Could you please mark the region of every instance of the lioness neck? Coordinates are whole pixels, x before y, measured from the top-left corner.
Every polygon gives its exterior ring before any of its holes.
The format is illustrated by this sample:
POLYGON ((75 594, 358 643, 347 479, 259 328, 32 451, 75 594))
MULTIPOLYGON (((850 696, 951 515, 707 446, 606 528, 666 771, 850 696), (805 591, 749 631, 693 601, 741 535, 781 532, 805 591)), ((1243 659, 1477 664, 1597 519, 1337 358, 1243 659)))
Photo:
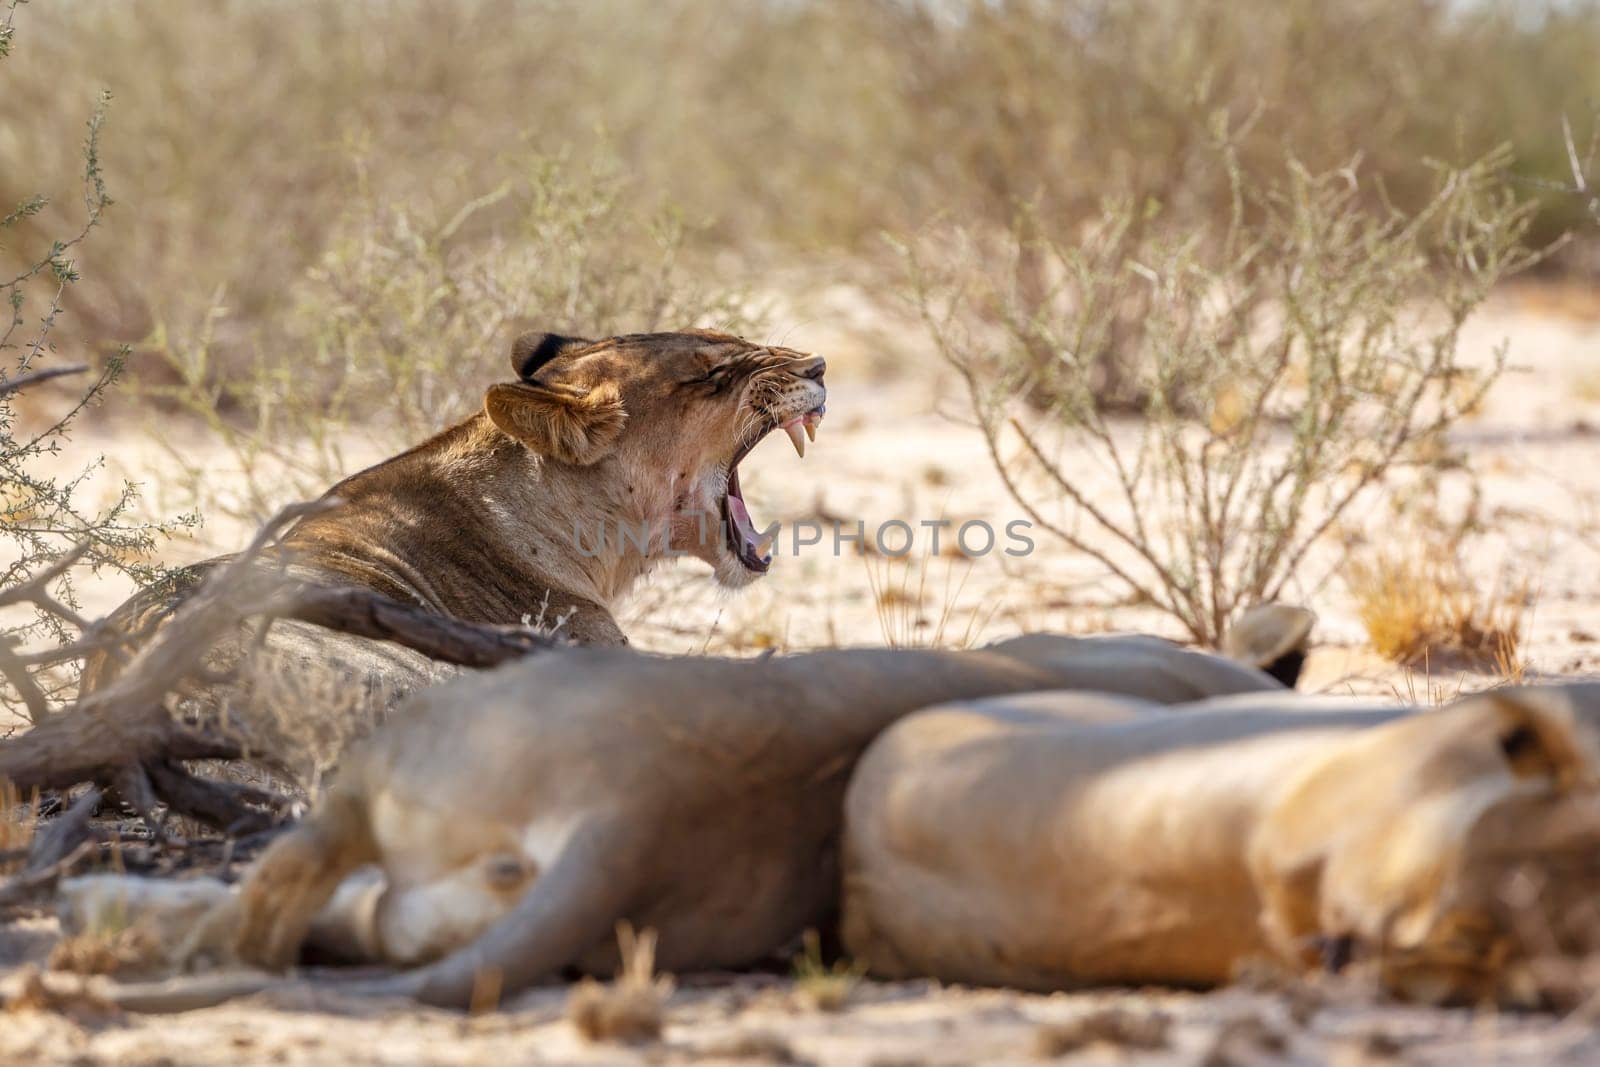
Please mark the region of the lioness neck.
MULTIPOLYGON (((654 517, 632 515, 625 488, 594 467, 578 469, 542 459, 500 432, 480 413, 407 451, 347 478, 328 491, 343 504, 331 512, 301 521, 284 541, 302 566, 468 621, 508 624, 525 620, 552 627, 565 616, 606 613, 657 560, 637 552, 623 553, 613 539, 579 544, 578 533, 654 517)), ((597 635, 572 632, 580 642, 597 635)))

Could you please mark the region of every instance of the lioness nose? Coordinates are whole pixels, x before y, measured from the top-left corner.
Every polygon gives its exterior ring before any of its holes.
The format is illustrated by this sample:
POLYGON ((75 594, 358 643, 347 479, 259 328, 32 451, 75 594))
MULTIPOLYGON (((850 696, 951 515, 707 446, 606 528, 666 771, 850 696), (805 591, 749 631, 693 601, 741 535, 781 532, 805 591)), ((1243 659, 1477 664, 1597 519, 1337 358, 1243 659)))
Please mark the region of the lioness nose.
POLYGON ((820 380, 824 375, 826 368, 826 364, 824 359, 820 357, 814 357, 814 361, 811 365, 806 367, 799 373, 802 377, 813 380, 820 380))

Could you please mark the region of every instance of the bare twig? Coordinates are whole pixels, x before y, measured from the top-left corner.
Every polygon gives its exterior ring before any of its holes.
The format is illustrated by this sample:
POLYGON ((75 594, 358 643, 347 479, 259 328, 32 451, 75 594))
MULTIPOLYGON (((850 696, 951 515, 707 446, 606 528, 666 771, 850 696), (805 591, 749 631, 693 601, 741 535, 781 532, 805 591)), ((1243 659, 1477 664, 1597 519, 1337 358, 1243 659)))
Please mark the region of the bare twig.
POLYGON ((1562 132, 1573 182, 1572 191, 1586 199, 1586 205, 1591 215, 1600 221, 1600 199, 1592 194, 1589 180, 1586 173, 1585 161, 1581 160, 1576 146, 1571 124, 1567 116, 1562 115, 1562 132))
POLYGON ((97 847, 93 841, 83 841, 71 853, 47 867, 20 874, 0 884, 0 908, 13 907, 36 899, 52 890, 61 878, 97 847))
POLYGON ((25 581, 8 589, 0 590, 0 608, 28 602, 38 603, 45 608, 55 604, 53 598, 41 603, 39 598, 48 596, 48 587, 81 561, 90 552, 90 546, 85 544, 78 546, 44 569, 32 575, 25 581))
POLYGON ((28 712, 30 722, 36 726, 44 722, 51 715, 49 701, 15 650, 10 640, 6 638, 0 638, 0 674, 19 694, 28 712))
POLYGON ((564 640, 528 627, 474 624, 427 612, 360 588, 321 586, 309 583, 298 583, 287 587, 282 597, 283 605, 270 613, 362 637, 393 642, 412 649, 438 661, 475 668, 486 668, 566 644, 564 640))
POLYGON ((90 836, 90 821, 100 806, 102 795, 98 789, 91 787, 73 803, 63 815, 51 821, 36 833, 23 874, 35 872, 53 866, 78 849, 90 836))
POLYGON ((79 364, 62 367, 46 369, 22 375, 16 378, 0 382, 0 397, 6 396, 28 387, 60 377, 85 373, 89 369, 87 365, 79 364))

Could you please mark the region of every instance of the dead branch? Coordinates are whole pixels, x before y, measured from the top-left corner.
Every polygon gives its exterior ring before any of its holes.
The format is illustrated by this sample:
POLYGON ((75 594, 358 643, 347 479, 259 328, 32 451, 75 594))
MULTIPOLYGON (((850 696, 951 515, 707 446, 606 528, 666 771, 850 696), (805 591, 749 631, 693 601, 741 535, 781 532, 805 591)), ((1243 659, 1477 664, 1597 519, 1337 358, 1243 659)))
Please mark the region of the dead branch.
POLYGON ((99 807, 102 795, 98 789, 90 788, 71 805, 65 814, 52 821, 35 835, 23 873, 27 875, 53 866, 77 850, 90 836, 90 821, 99 807))
POLYGON ((165 697, 200 664, 219 634, 228 633, 245 619, 281 602, 281 579, 268 568, 257 565, 262 554, 294 521, 334 506, 333 500, 287 507, 265 525, 245 552, 210 574, 192 596, 174 612, 169 622, 106 687, 84 695, 67 713, 51 716, 23 735, 0 746, 0 779, 10 780, 19 790, 68 788, 85 781, 114 789, 149 822, 156 802, 213 826, 256 825, 259 813, 230 798, 228 811, 215 792, 186 788, 188 777, 164 772, 159 778, 178 792, 177 798, 159 794, 147 768, 168 759, 240 754, 224 740, 197 734, 174 720, 165 705, 165 697))
POLYGON ((47 867, 20 874, 0 885, 0 909, 27 902, 52 890, 61 878, 96 847, 92 841, 82 841, 71 853, 47 867))
POLYGON ((475 668, 490 668, 539 651, 563 646, 567 642, 529 627, 475 624, 428 612, 359 588, 320 586, 310 583, 298 583, 285 591, 286 605, 273 613, 357 636, 400 644, 441 662, 475 668))
MULTIPOLYGON (((25 734, 0 744, 0 777, 21 790, 66 790, 86 781, 113 791, 159 835, 161 807, 227 833, 254 833, 270 829, 289 809, 289 802, 276 794, 199 777, 182 766, 186 760, 242 758, 238 744, 174 718, 167 706, 167 697, 206 672, 205 658, 219 637, 252 618, 289 618, 360 637, 397 643, 439 661, 475 668, 492 667, 566 642, 528 627, 478 625, 437 615, 355 587, 333 587, 289 577, 281 560, 269 561, 262 556, 293 522, 337 505, 332 499, 286 508, 265 525, 245 551, 214 569, 107 685, 81 696, 73 708, 51 715, 41 693, 28 703, 35 726, 25 734)), ((0 648, 0 670, 27 700, 29 679, 24 658, 0 648)), ((5 595, 39 604, 46 575, 5 595)), ((91 628, 93 643, 102 644, 108 639, 99 623, 91 628)))
POLYGON ((9 639, 0 638, 0 674, 19 694, 28 712, 30 721, 35 727, 44 722, 50 715, 49 701, 28 670, 26 665, 18 655, 9 639))
POLYGON ((68 366, 37 371, 0 383, 0 397, 6 396, 33 385, 57 378, 86 372, 89 368, 84 363, 68 366))
POLYGON ((285 799, 265 791, 199 777, 190 773, 173 761, 157 760, 145 767, 153 790, 172 808, 229 835, 258 833, 271 829, 287 811, 289 804, 285 799), (251 803, 267 809, 262 812, 251 803))

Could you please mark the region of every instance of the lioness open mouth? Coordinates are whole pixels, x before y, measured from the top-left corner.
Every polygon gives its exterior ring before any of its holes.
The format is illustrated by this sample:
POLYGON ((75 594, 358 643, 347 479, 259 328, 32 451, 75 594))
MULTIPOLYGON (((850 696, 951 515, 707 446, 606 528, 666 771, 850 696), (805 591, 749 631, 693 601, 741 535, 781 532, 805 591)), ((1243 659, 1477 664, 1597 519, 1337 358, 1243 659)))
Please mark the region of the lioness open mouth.
POLYGON ((741 564, 748 570, 764 574, 770 567, 772 560, 771 550, 778 536, 775 527, 763 534, 758 533, 742 496, 738 473, 738 464, 752 449, 774 429, 784 429, 801 458, 805 455, 806 440, 815 440, 817 429, 825 413, 825 402, 802 415, 793 417, 784 422, 771 424, 740 449, 729 462, 727 490, 721 504, 723 523, 727 544, 741 564))

